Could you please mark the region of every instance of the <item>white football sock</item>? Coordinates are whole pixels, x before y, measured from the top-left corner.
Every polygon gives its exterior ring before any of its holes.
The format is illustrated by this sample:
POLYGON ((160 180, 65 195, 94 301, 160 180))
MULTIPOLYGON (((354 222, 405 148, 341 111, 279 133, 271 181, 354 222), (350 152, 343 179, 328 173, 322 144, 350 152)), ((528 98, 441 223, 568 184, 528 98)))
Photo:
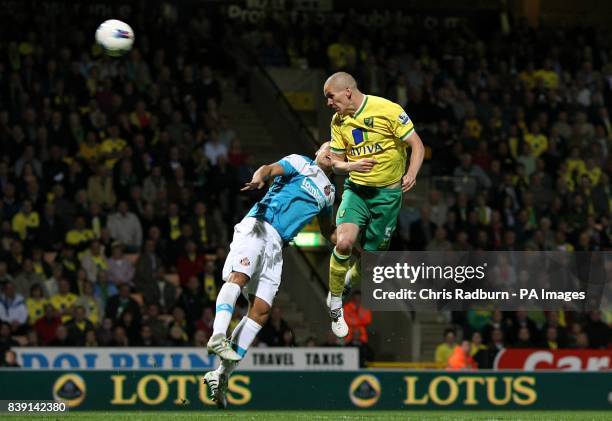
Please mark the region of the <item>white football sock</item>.
POLYGON ((220 334, 226 335, 234 311, 234 307, 242 288, 237 284, 230 282, 225 282, 218 294, 216 302, 216 312, 213 327, 213 336, 220 334))
MULTIPOLYGON (((220 364, 216 371, 221 375, 225 374, 229 376, 238 364, 238 362, 226 360, 221 360, 220 364)), ((231 341, 235 349, 237 345, 238 337, 242 331, 245 324, 247 320, 247 317, 243 317, 239 323, 237 324, 232 333, 231 337, 231 341)))
POLYGON ((232 341, 235 345, 236 352, 243 358, 255 338, 262 327, 255 321, 245 316, 239 324, 237 325, 232 334, 232 341))
POLYGON ((331 296, 330 305, 330 310, 333 310, 331 311, 338 309, 342 307, 342 297, 340 296, 336 296, 332 294, 331 296))

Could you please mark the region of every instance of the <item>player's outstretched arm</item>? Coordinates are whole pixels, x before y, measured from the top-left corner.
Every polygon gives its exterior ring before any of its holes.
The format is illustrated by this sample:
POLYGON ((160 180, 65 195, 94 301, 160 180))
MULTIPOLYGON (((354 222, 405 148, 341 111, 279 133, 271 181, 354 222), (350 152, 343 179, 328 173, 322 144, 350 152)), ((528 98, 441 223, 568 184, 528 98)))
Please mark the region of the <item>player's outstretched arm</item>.
POLYGON ((242 191, 257 190, 263 188, 267 183, 269 179, 278 176, 284 175, 284 169, 278 162, 273 164, 265 165, 261 166, 258 170, 256 170, 250 182, 245 183, 245 186, 240 190, 242 191))
POLYGON ((367 173, 371 171, 374 166, 377 162, 375 159, 369 158, 363 158, 357 161, 353 162, 345 161, 345 154, 340 154, 332 153, 332 169, 335 174, 340 175, 345 175, 352 171, 361 172, 367 173))
POLYGON ((416 183, 416 178, 422 164, 424 156, 424 145, 419 135, 414 131, 412 135, 404 141, 411 146, 411 152, 410 163, 406 172, 402 179, 402 192, 406 192, 413 188, 416 183))

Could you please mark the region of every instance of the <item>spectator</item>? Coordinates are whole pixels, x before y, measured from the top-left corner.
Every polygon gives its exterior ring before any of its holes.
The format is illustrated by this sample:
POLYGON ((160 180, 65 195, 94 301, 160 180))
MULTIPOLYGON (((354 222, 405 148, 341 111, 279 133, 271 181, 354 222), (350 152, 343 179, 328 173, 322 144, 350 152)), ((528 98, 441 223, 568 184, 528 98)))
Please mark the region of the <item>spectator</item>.
POLYGON ((143 249, 138 258, 135 269, 134 282, 136 287, 139 291, 143 291, 148 285, 152 283, 158 270, 162 265, 162 261, 156 253, 155 246, 155 241, 150 239, 145 240, 143 249))
POLYGON ((207 343, 209 339, 209 335, 204 331, 200 330, 196 330, 194 334, 193 342, 193 346, 200 348, 206 347, 207 343))
POLYGON ((23 296, 17 292, 15 285, 11 282, 7 282, 4 287, 0 296, 0 321, 9 324, 12 332, 18 332, 27 321, 28 315, 28 311, 23 296))
POLYGON ((532 348, 535 346, 533 341, 531 335, 529 328, 525 326, 518 328, 517 340, 516 340, 513 345, 514 348, 532 348))
POLYGON ((213 309, 210 307, 205 307, 202 311, 201 317, 195 321, 195 329, 198 331, 203 331, 209 337, 211 336, 213 331, 214 313, 213 309))
POLYGON ((75 303, 75 307, 77 306, 81 306, 85 309, 86 313, 86 318, 95 326, 99 325, 102 319, 103 314, 102 313, 103 307, 101 302, 94 294, 94 287, 92 283, 87 281, 83 283, 82 289, 82 293, 75 303))
POLYGON ((99 271, 97 281, 94 288, 94 297, 102 304, 102 308, 106 308, 107 303, 109 299, 114 296, 118 293, 118 287, 113 283, 109 282, 108 277, 107 271, 99 271))
POLYGON ((93 323, 86 318, 86 308, 80 305, 74 305, 74 316, 65 324, 68 331, 69 340, 77 346, 84 346, 86 341, 86 332, 94 329, 93 323))
POLYGON ((0 353, 5 351, 12 347, 19 346, 19 343, 13 339, 12 334, 11 326, 8 322, 0 321, 0 353))
POLYGON ((108 262, 104 254, 101 244, 99 240, 93 240, 88 249, 81 254, 80 259, 81 266, 85 271, 87 275, 87 279, 91 282, 95 282, 98 278, 98 273, 101 271, 108 271, 108 262))
POLYGON ((150 304, 147 306, 147 310, 144 322, 147 325, 151 328, 153 337, 156 343, 163 345, 164 339, 167 335, 167 327, 165 323, 160 319, 159 314, 159 306, 156 304, 150 304))
POLYGON ((195 276, 191 276, 180 294, 178 301, 178 305, 184 310, 187 320, 193 323, 199 318, 204 307, 204 302, 201 285, 199 279, 195 276))
POLYGON ((587 335, 588 341, 593 349, 604 349, 610 346, 610 330, 612 329, 601 320, 601 313, 598 311, 591 311, 588 315, 585 328, 585 332, 587 335))
POLYGON ((91 203, 95 203, 105 209, 108 209, 113 207, 116 201, 116 197, 110 170, 107 166, 102 163, 99 163, 96 170, 96 174, 88 179, 87 190, 87 195, 88 199, 91 203))
POLYGON ((288 324, 282 317, 281 309, 278 307, 273 307, 271 313, 270 317, 265 325, 263 326, 259 336, 260 342, 272 347, 279 346, 283 343, 283 335, 285 331, 290 329, 288 324))
POLYGON ((456 332, 452 329, 445 329, 443 337, 444 337, 444 342, 440 344, 436 347, 435 354, 435 361, 438 365, 442 367, 446 367, 448 362, 449 357, 451 356, 455 348, 456 344, 456 332))
POLYGON ((96 347, 100 346, 97 339, 95 330, 87 330, 85 334, 85 341, 84 346, 87 347, 96 347))
POLYGON ((591 347, 588 335, 584 332, 581 332, 577 335, 574 347, 577 349, 591 349, 591 347))
POLYGON ((17 356, 14 350, 6 350, 4 353, 4 360, 2 365, 3 367, 12 368, 17 368, 21 367, 19 363, 17 361, 17 356))
POLYGON ((13 216, 12 223, 12 228, 22 241, 25 241, 30 243, 34 241, 37 236, 37 232, 40 225, 40 218, 38 212, 33 209, 31 200, 25 200, 22 204, 20 211, 13 216))
POLYGON ((166 275, 164 267, 160 266, 151 282, 142 286, 141 293, 142 291, 144 301, 147 305, 154 304, 166 312, 173 308, 177 301, 179 293, 179 289, 169 279, 166 275))
POLYGON ((142 193, 144 200, 150 203, 154 203, 159 196, 161 191, 166 191, 167 189, 166 185, 167 185, 166 179, 162 175, 162 169, 160 165, 155 165, 152 169, 151 174, 144 180, 143 189, 142 193))
POLYGON ((111 340, 110 345, 116 347, 126 347, 130 345, 130 342, 125 330, 122 326, 116 326, 113 330, 113 335, 111 340))
POLYGON ((51 304, 47 304, 44 309, 44 313, 43 317, 37 320, 34 324, 34 328, 43 346, 44 345, 48 345, 54 339, 56 334, 57 328, 62 323, 57 311, 55 309, 51 304))
POLYGON ((360 291, 354 291, 350 301, 344 305, 344 316, 349 328, 349 333, 345 340, 347 342, 352 342, 353 336, 358 330, 359 334, 359 341, 363 343, 367 343, 369 338, 368 337, 367 327, 372 323, 372 317, 371 310, 364 308, 361 304, 361 295, 360 291))
POLYGON ((455 346, 452 353, 448 359, 448 363, 447 368, 451 370, 460 370, 473 369, 477 368, 477 365, 470 353, 471 347, 470 341, 466 340, 463 340, 460 345, 455 346))
POLYGON ((108 270, 107 273, 109 281, 118 285, 124 284, 133 285, 133 279, 135 270, 133 265, 129 259, 123 253, 123 245, 116 241, 112 246, 112 255, 107 261, 108 270))
POLYGON ((439 225, 435 230, 434 236, 432 240, 427 244, 426 251, 452 251, 452 246, 451 242, 447 240, 447 232, 445 228, 439 225))
POLYGON ((52 270, 51 266, 45 259, 43 249, 36 245, 32 246, 32 254, 31 256, 34 272, 43 276, 43 280, 49 278, 52 274, 52 270))
POLYGON ((488 350, 486 345, 484 345, 483 340, 482 334, 479 332, 473 332, 472 337, 470 351, 470 355, 475 363, 474 368, 479 367, 486 367, 488 362, 488 350))
POLYGON ((113 322, 109 317, 104 318, 98 329, 96 331, 96 338, 100 346, 110 346, 113 341, 113 322))
POLYGON ((226 162, 228 158, 228 146, 221 142, 218 136, 213 136, 205 145, 204 149, 204 153, 209 162, 213 167, 217 165, 220 158, 223 158, 226 162))
MULTIPOLYGON (((132 346, 149 347, 159 346, 159 345, 153 336, 153 331, 149 325, 145 324, 141 326, 139 336, 137 340, 132 346)), ((205 342, 203 346, 206 346, 205 342)))
POLYGON ((210 242, 210 230, 208 217, 206 214, 207 210, 206 206, 202 201, 198 201, 194 207, 194 215, 191 224, 195 229, 198 242, 204 245, 208 245, 210 242))
POLYGON ((112 238, 122 243, 125 247, 128 253, 139 251, 142 245, 142 227, 137 217, 134 213, 128 211, 128 206, 126 201, 120 201, 116 212, 110 216, 108 225, 112 238))
POLYGON ((129 311, 124 311, 121 315, 119 321, 117 322, 117 326, 121 326, 125 331, 128 338, 132 338, 134 340, 139 337, 140 331, 140 320, 136 319, 133 314, 129 311))
POLYGON ((86 222, 84 216, 78 216, 75 220, 73 229, 69 230, 66 235, 65 242, 70 246, 75 247, 80 250, 84 250, 95 237, 94 232, 86 227, 86 222))
POLYGON ((0 289, 3 289, 6 283, 9 282, 15 283, 15 281, 13 277, 8 271, 7 263, 4 261, 0 260, 0 289))
POLYGON ((28 323, 33 326, 38 320, 44 316, 45 311, 45 307, 49 304, 48 300, 44 298, 43 287, 39 284, 35 284, 31 286, 29 295, 26 301, 26 304, 28 312, 28 323))
POLYGON ((453 175, 458 180, 467 180, 467 184, 460 189, 469 195, 468 196, 473 197, 477 191, 484 189, 489 189, 491 186, 491 181, 485 172, 478 166, 472 163, 472 157, 468 152, 461 157, 461 165, 454 170, 453 175))
POLYGON ((23 266, 21 271, 15 278, 15 284, 17 292, 21 296, 25 297, 29 296, 30 291, 32 286, 37 285, 44 285, 45 281, 44 277, 40 274, 35 272, 32 260, 30 258, 26 258, 23 262, 23 266))
POLYGON ((552 350, 556 350, 559 349, 558 334, 557 328, 550 326, 545 331, 545 336, 544 341, 542 345, 543 348, 547 348, 552 350))
POLYGON ((72 309, 75 302, 77 301, 78 297, 70 291, 70 285, 67 279, 61 278, 58 284, 58 293, 50 297, 50 302, 53 306, 56 311, 58 311, 61 316, 62 323, 67 322, 72 316, 72 309))
MULTIPOLYGON (((118 286, 119 292, 108 299, 106 303, 105 315, 113 320, 117 320, 121 318, 122 314, 126 311, 130 312, 134 315, 134 319, 140 320, 140 310, 137 303, 130 295, 130 288, 127 283, 123 283, 118 286)), ((125 334, 124 330, 123 334, 125 334)))
POLYGON ((426 246, 433 240, 436 227, 434 223, 430 219, 430 208, 424 205, 420 210, 420 215, 419 219, 411 224, 410 229, 410 250, 425 250, 426 246))
POLYGON ((296 345, 294 334, 292 330, 288 329, 289 330, 284 331, 282 337, 282 341, 280 346, 287 347, 295 347, 296 345))
POLYGON ((62 219, 56 216, 55 205, 52 203, 47 202, 44 206, 44 211, 41 218, 38 233, 37 243, 46 251, 59 251, 61 243, 64 239, 66 228, 62 219))
POLYGON ((504 338, 511 337, 510 332, 510 327, 509 320, 504 318, 503 312, 499 310, 492 311, 491 317, 483 328, 482 330, 484 343, 488 343, 492 341, 492 334, 493 330, 497 329, 501 329, 504 334, 504 338))
POLYGON ((180 326, 176 324, 172 324, 169 329, 167 344, 171 346, 177 347, 186 346, 188 342, 188 336, 184 329, 180 327, 180 326))
POLYGON ((117 161, 120 157, 123 150, 127 145, 127 142, 123 139, 119 137, 120 134, 118 125, 111 125, 109 128, 109 137, 101 143, 100 152, 102 156, 105 160, 105 164, 107 168, 112 168, 117 161))
POLYGON ((506 348, 506 346, 503 329, 499 328, 494 328, 491 332, 491 340, 488 348, 489 360, 487 366, 481 368, 492 368, 496 357, 499 352, 506 348))
POLYGON ((214 303, 216 300, 218 292, 221 287, 223 282, 221 273, 220 275, 216 270, 215 264, 212 260, 207 260, 205 266, 205 271, 203 275, 203 284, 204 302, 214 303))
POLYGON ((204 271, 205 265, 205 256, 197 253, 196 244, 192 241, 188 241, 185 245, 184 250, 184 254, 178 258, 177 269, 179 276, 179 280, 182 286, 186 286, 187 282, 193 277, 200 277, 204 271))
POLYGON ((41 345, 37 332, 31 329, 27 331, 26 338, 26 346, 31 347, 37 347, 41 346, 41 345))
POLYGON ((54 339, 49 342, 48 346, 57 347, 67 347, 76 345, 72 340, 69 335, 68 329, 64 324, 58 325, 56 330, 54 339))

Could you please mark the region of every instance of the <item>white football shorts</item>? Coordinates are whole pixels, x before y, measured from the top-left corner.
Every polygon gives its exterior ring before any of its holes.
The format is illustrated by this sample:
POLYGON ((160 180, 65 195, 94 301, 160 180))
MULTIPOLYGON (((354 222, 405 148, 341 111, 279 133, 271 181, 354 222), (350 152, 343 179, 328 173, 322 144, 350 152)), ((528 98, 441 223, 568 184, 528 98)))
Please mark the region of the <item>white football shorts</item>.
POLYGON ((282 254, 283 243, 281 237, 274 227, 267 222, 251 217, 247 217, 234 226, 234 233, 229 252, 223 268, 223 280, 227 281, 231 272, 242 272, 251 278, 242 291, 248 300, 249 295, 254 295, 265 301, 271 306, 280 285, 283 259, 282 254))

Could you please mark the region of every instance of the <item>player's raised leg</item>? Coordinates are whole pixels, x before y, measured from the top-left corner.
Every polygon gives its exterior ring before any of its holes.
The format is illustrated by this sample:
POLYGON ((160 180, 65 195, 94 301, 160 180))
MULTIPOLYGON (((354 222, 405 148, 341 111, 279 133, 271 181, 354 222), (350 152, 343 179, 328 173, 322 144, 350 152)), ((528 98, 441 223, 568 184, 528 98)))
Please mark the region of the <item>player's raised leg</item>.
MULTIPOLYGON (((345 280, 349 267, 349 261, 353 247, 359 235, 359 226, 353 223, 340 223, 337 229, 337 243, 330 258, 329 286, 330 294, 330 299, 329 303, 332 332, 338 337, 342 338, 348 335, 348 326, 345 321, 343 316, 342 301, 342 294, 345 287, 345 280)), ((343 210, 338 211, 343 213, 343 210)))
MULTIPOLYGON (((236 349, 241 358, 245 355, 261 328, 266 323, 270 313, 270 305, 265 301, 252 295, 250 297, 250 305, 248 313, 233 330, 231 337, 231 346, 236 349)), ((239 361, 223 360, 216 370, 206 373, 204 380, 208 385, 212 399, 216 402, 218 407, 222 409, 227 408, 227 392, 229 377, 232 371, 239 365, 239 361)))
POLYGON ((242 358, 236 351, 232 349, 230 342, 226 336, 227 332, 234 310, 235 304, 243 288, 250 278, 245 274, 238 272, 232 272, 220 290, 216 302, 216 312, 213 327, 213 333, 207 345, 208 353, 216 354, 223 360, 238 361, 242 358))

